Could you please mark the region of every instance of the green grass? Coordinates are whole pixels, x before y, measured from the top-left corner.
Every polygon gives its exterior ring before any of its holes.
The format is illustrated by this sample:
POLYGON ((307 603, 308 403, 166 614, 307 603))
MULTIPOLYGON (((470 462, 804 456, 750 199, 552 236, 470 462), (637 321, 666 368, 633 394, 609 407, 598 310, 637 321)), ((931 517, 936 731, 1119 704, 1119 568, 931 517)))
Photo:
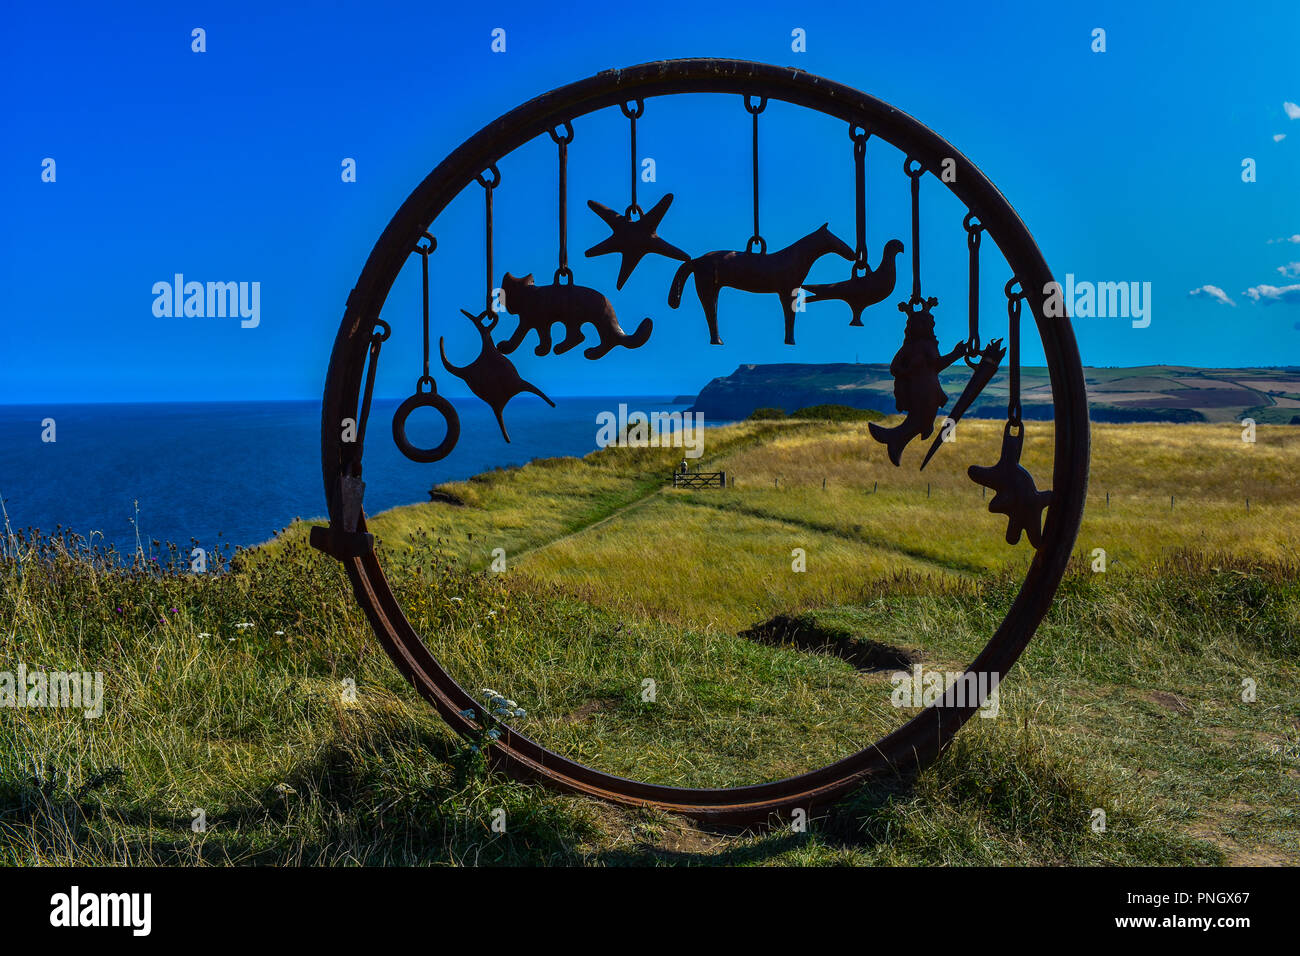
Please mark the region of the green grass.
MULTIPOLYGON (((865 790, 800 833, 707 831, 660 813, 627 811, 492 776, 401 679, 376 642, 338 565, 306 547, 300 524, 263 549, 239 554, 229 572, 202 576, 107 570, 66 539, 29 541, 0 563, 0 666, 104 671, 107 708, 97 721, 60 710, 0 709, 0 861, 7 863, 547 864, 566 863, 908 864, 1300 862, 1300 801, 1300 576, 1295 558, 1296 505, 1284 478, 1297 450, 1287 430, 1261 428, 1259 444, 1239 450, 1214 426, 1098 427, 1092 494, 1079 555, 1043 628, 1003 687, 998 718, 973 720, 925 773, 865 790), (1088 569, 1094 545, 1112 555, 1106 575, 1088 569), (1092 810, 1106 810, 1106 833, 1089 828, 1092 810), (1255 703, 1241 701, 1244 678, 1258 685, 1255 703), (194 809, 206 812, 207 832, 190 829, 194 809), (495 810, 506 811, 506 833, 489 828, 495 810), (1250 516, 1231 499, 1252 488, 1250 516)), ((518 728, 561 752, 620 775, 697 787, 749 783, 807 770, 867 744, 908 717, 890 706, 889 670, 859 671, 846 648, 875 643, 939 670, 962 668, 987 640, 1014 594, 1029 549, 1008 547, 961 468, 996 456, 996 427, 968 422, 922 475, 883 464, 862 423, 754 422, 712 432, 702 470, 723 467, 737 479, 734 490, 664 491, 673 449, 608 449, 583 459, 546 460, 439 488, 445 500, 397 509, 371 519, 394 590, 434 652, 466 688, 497 687, 528 709, 518 728), (813 642, 777 643, 741 633, 778 615, 792 615, 813 642), (507 573, 486 571, 494 547, 506 549, 507 573), (794 547, 806 550, 808 571, 791 571, 794 547), (655 681, 655 701, 641 699, 646 678, 655 681)), ((1032 430, 1026 463, 1042 477, 1051 443, 1032 430)))

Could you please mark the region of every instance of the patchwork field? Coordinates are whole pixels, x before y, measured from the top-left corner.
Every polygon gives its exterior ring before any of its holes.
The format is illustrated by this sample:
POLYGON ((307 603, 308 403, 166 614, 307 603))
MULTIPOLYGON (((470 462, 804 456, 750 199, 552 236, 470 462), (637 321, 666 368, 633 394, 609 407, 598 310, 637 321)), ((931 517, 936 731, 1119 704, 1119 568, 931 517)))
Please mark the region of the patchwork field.
MULTIPOLYGON (((1206 369, 1176 366, 1151 366, 1123 368, 1084 367, 1092 419, 1103 422, 1237 422, 1249 417, 1260 423, 1289 424, 1300 414, 1300 371, 1295 367, 1227 369, 1206 369)), ((693 406, 712 420, 740 419, 760 406, 775 406, 790 410, 829 401, 893 413, 893 379, 886 364, 843 364, 827 365, 798 364, 742 365, 733 374, 712 380, 700 393, 693 406)), ((1026 417, 1051 418, 1051 387, 1045 367, 1025 367, 1022 371, 1022 394, 1026 417)), ((1008 379, 1005 369, 993 378, 975 405, 974 416, 997 417, 1007 402, 1008 379)), ((970 373, 960 362, 940 374, 941 383, 950 396, 959 396, 970 373)))

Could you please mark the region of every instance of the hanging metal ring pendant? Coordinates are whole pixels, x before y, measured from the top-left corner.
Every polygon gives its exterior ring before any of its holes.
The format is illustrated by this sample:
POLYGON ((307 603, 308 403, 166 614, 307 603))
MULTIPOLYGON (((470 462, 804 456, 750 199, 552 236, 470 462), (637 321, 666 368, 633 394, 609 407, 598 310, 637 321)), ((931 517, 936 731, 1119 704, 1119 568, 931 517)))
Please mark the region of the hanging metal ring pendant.
POLYGON ((394 442, 406 457, 418 463, 432 463, 444 459, 456 446, 460 433, 460 425, 458 415, 451 403, 437 392, 435 380, 429 376, 422 376, 417 383, 416 391, 399 406, 393 418, 392 429, 394 442), (410 414, 420 407, 431 407, 441 414, 445 423, 446 433, 441 443, 431 449, 424 449, 414 445, 406 435, 406 424, 410 414), (430 389, 427 393, 420 390, 426 383, 430 389))

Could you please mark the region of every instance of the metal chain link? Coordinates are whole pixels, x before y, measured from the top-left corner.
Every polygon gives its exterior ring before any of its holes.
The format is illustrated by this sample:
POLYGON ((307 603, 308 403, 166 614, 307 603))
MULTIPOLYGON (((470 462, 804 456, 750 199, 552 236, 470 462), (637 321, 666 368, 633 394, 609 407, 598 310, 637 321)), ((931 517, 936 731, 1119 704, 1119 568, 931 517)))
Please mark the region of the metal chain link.
POLYGON ((908 155, 904 163, 904 171, 911 181, 911 231, 913 284, 910 304, 915 305, 923 302, 921 291, 921 266, 919 236, 919 184, 921 176, 925 173, 925 166, 908 155), (917 165, 916 170, 911 169, 914 161, 917 165))
POLYGON ((753 234, 747 244, 747 251, 757 244, 761 253, 766 253, 766 243, 761 235, 759 211, 759 115, 766 109, 767 97, 760 96, 756 105, 751 105, 751 95, 745 95, 744 100, 745 109, 752 115, 752 175, 753 197, 753 234))
POLYGON ((559 199, 559 244, 558 267, 554 275, 553 281, 558 284, 561 278, 567 278, 571 284, 574 276, 568 265, 567 248, 567 150, 574 137, 573 127, 567 119, 562 126, 564 134, 559 134, 554 127, 548 133, 558 147, 559 179, 558 195, 559 199))
POLYGON ((1024 291, 1013 292, 1013 287, 1019 285, 1019 279, 1013 276, 1005 285, 1004 292, 1008 300, 1008 333, 1010 366, 1009 377, 1008 425, 1020 426, 1022 422, 1022 410, 1020 394, 1021 383, 1020 374, 1020 324, 1021 302, 1027 297, 1024 291))

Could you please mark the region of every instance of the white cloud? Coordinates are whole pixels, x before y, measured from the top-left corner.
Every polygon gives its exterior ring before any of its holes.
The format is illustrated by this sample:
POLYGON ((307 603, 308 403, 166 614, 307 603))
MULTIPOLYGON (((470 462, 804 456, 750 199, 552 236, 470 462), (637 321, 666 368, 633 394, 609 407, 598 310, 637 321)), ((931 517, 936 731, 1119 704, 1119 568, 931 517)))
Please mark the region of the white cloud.
POLYGON ((1291 262, 1278 268, 1277 271, 1285 277, 1300 277, 1300 262, 1291 262))
POLYGON ((1235 306, 1235 302, 1220 288, 1212 285, 1205 285, 1189 292, 1189 296, 1196 296, 1204 294, 1218 302, 1225 305, 1235 306))
POLYGON ((1300 119, 1300 105, 1288 101, 1283 104, 1284 111, 1290 120, 1300 119))
POLYGON ((1287 134, 1274 134, 1272 138, 1275 143, 1280 142, 1285 139, 1287 134))
POLYGON ((1283 303, 1300 305, 1300 284, 1296 284, 1280 287, 1262 284, 1245 290, 1243 294, 1258 303, 1268 304, 1283 303))
POLYGON ((1289 237, 1284 237, 1268 240, 1267 244, 1285 243, 1296 244, 1300 244, 1300 232, 1289 237))

